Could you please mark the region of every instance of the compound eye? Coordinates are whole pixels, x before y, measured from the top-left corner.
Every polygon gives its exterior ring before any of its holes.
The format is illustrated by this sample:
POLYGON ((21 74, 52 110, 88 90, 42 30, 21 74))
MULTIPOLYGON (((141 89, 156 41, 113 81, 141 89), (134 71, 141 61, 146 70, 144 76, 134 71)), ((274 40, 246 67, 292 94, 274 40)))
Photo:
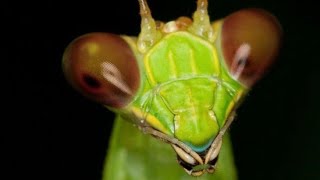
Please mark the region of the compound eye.
POLYGON ((222 48, 225 61, 231 75, 245 85, 249 87, 251 86, 261 78, 265 72, 273 63, 278 53, 280 46, 280 41, 282 34, 281 27, 276 18, 266 11, 258 9, 245 9, 234 13, 226 17, 223 22, 221 36, 222 34, 222 48))
POLYGON ((133 52, 124 39, 117 35, 106 33, 89 33, 78 38, 69 44, 64 53, 63 58, 63 68, 66 78, 72 86, 85 96, 95 101, 114 108, 119 108, 127 105, 135 94, 139 86, 140 78, 138 64, 133 52))

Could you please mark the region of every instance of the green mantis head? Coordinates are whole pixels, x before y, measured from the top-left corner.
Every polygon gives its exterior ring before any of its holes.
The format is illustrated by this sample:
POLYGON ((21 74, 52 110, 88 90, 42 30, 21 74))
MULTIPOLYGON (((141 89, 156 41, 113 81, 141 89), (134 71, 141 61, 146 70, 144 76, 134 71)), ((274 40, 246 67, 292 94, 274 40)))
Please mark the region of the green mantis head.
POLYGON ((63 61, 63 66, 66 77, 71 84, 84 95, 98 102, 136 124, 145 133, 150 134, 170 144, 177 154, 179 164, 191 175, 198 176, 206 171, 210 173, 214 172, 222 142, 222 137, 234 118, 235 110, 249 89, 264 73, 273 62, 279 48, 281 32, 280 27, 275 18, 265 11, 256 9, 245 9, 232 14, 223 19, 211 23, 207 10, 207 0, 198 0, 197 7, 192 19, 185 17, 181 17, 176 20, 165 23, 155 21, 145 0, 139 0, 141 19, 141 32, 138 37, 119 36, 107 33, 91 33, 77 38, 69 45, 64 54, 63 61))

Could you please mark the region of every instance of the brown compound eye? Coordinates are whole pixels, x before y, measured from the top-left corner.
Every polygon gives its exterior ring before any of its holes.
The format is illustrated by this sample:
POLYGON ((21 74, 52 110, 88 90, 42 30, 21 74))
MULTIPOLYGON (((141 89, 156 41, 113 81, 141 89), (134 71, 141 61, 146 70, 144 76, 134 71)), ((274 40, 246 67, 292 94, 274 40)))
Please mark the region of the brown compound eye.
POLYGON ((66 49, 63 56, 63 68, 66 78, 72 86, 85 96, 93 100, 108 106, 116 108, 122 107, 129 103, 139 87, 140 79, 138 64, 133 52, 125 41, 119 36, 107 33, 90 33, 79 37, 70 43, 66 49))
POLYGON ((228 16, 224 19, 221 33, 222 37, 222 47, 224 58, 231 74, 243 84, 249 87, 262 77, 265 72, 272 64, 276 58, 280 45, 282 33, 281 27, 276 18, 266 11, 259 9, 243 9, 228 16))

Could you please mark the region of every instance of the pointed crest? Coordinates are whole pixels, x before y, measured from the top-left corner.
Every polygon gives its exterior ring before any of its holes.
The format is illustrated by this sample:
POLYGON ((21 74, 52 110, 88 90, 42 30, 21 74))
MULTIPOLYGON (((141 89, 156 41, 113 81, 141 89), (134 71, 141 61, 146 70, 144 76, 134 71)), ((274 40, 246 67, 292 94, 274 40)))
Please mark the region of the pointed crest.
POLYGON ((138 38, 138 49, 143 53, 145 52, 152 46, 160 39, 161 35, 160 31, 158 31, 156 27, 156 23, 154 19, 152 18, 151 13, 151 12, 147 3, 146 0, 138 0, 139 2, 140 7, 141 25, 141 31, 138 38))
POLYGON ((208 1, 206 0, 198 0, 197 3, 197 8, 194 14, 193 15, 193 24, 190 26, 189 31, 210 41, 211 42, 215 41, 214 40, 214 32, 210 22, 210 16, 209 18, 207 7, 208 9, 208 1))

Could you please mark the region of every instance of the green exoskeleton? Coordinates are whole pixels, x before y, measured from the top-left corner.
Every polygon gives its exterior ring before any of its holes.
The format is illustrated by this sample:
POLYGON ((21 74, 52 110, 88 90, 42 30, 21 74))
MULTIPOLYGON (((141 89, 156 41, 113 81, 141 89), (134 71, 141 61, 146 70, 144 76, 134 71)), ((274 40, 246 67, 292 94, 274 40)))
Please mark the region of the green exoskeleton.
POLYGON ((73 87, 86 96, 102 104, 119 115, 118 119, 124 119, 130 121, 117 120, 110 145, 105 175, 105 179, 147 179, 165 177, 175 179, 185 177, 171 162, 173 158, 170 153, 175 152, 177 157, 177 161, 190 176, 201 176, 206 172, 215 174, 220 172, 218 179, 236 179, 230 142, 225 135, 235 116, 235 111, 249 90, 262 76, 274 61, 280 45, 281 29, 275 17, 260 9, 243 9, 211 24, 207 9, 207 0, 197 0, 197 7, 192 19, 185 16, 166 23, 155 21, 145 0, 139 0, 141 19, 141 32, 138 37, 120 36, 108 33, 89 33, 74 40, 67 48, 63 57, 63 66, 66 77, 73 87))

